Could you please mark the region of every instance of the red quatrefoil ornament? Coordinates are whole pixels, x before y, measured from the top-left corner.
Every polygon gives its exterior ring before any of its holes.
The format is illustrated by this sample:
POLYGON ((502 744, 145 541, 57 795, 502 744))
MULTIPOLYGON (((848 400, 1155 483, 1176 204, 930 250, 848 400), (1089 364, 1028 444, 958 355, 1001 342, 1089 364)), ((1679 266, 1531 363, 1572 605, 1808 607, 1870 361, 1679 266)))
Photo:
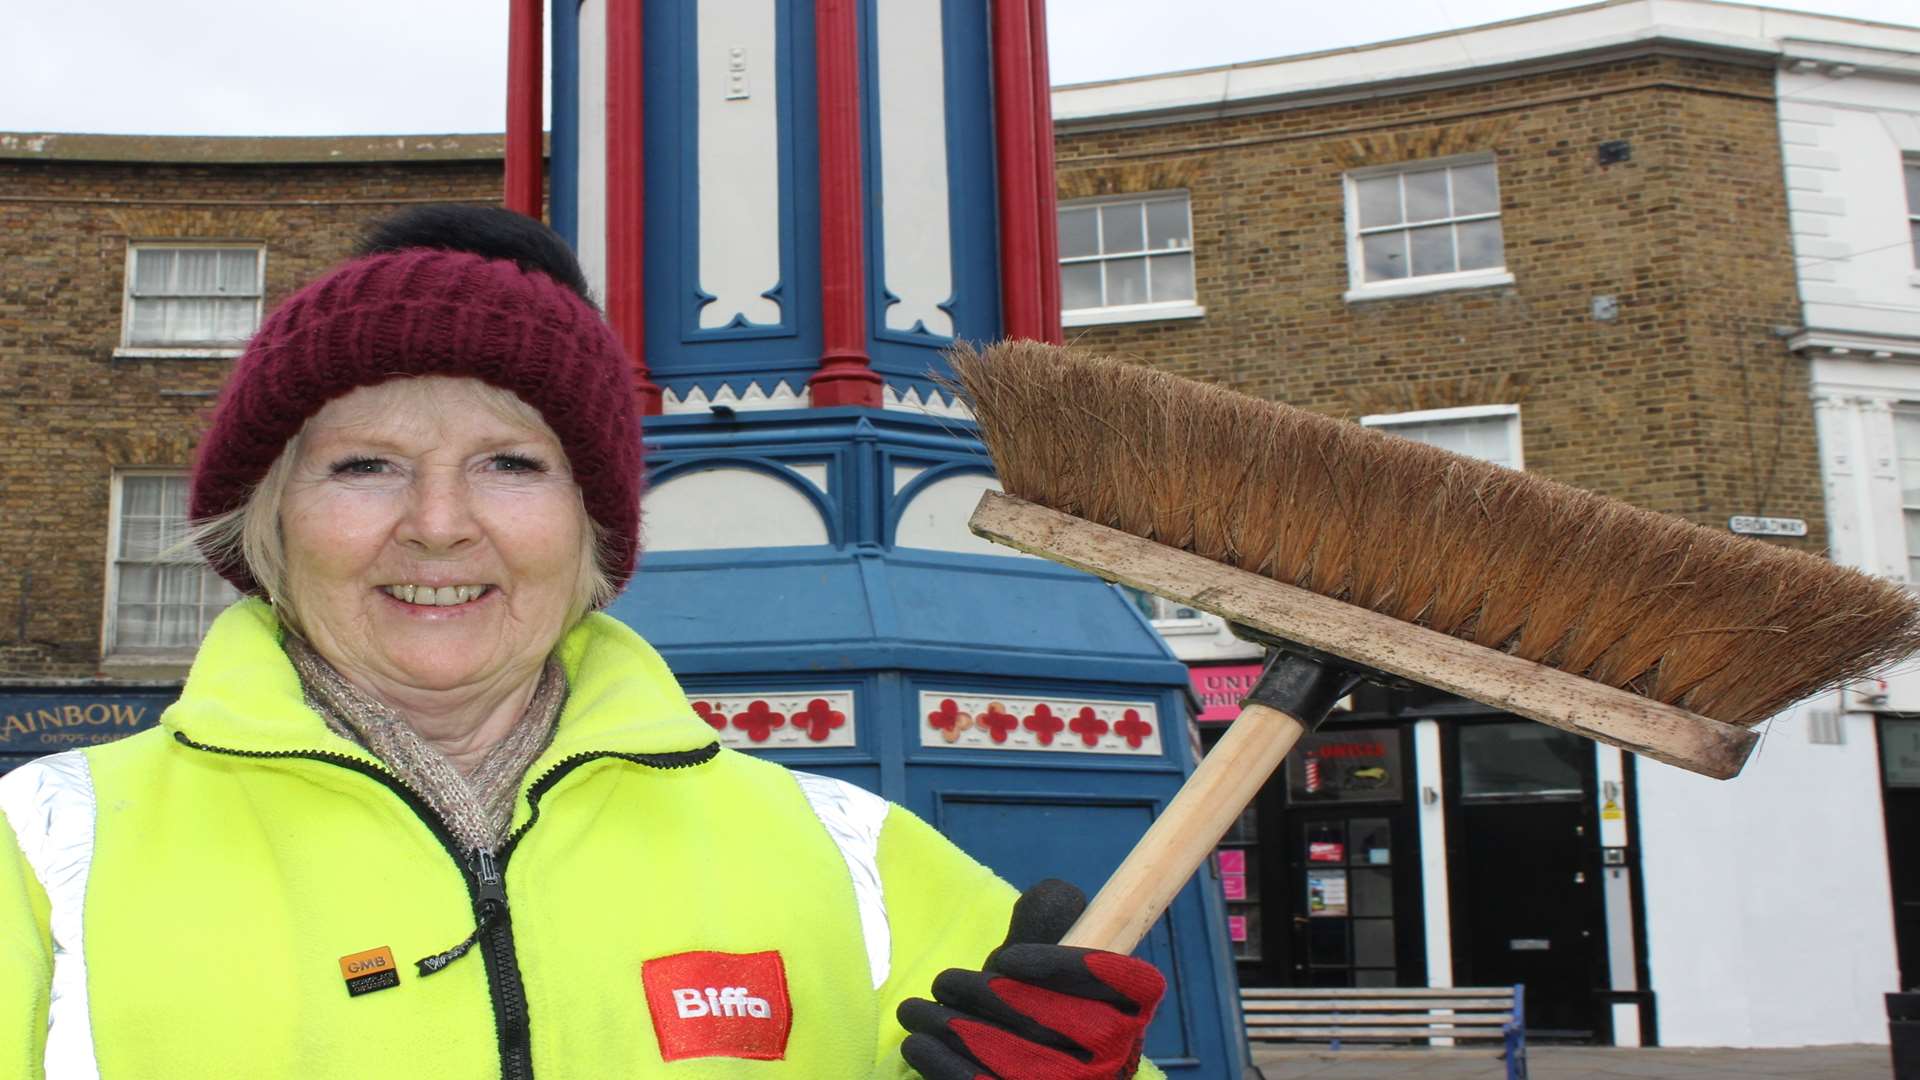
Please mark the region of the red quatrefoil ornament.
POLYGON ((817 742, 825 741, 834 729, 845 726, 845 714, 831 708, 825 699, 816 698, 809 702, 806 710, 792 715, 790 719, 795 726, 807 734, 810 740, 817 742))
POLYGON ((691 706, 697 714, 703 720, 717 731, 724 731, 727 725, 728 719, 724 711, 717 709, 712 703, 705 701, 692 701, 691 706))
POLYGON ((784 714, 772 711, 764 700, 754 700, 749 706, 746 712, 735 714, 732 718, 733 727, 747 732, 750 740, 756 743, 767 741, 772 729, 784 726, 786 721, 784 714))
POLYGON ((1039 744, 1043 746, 1051 746, 1054 736, 1065 728, 1065 721, 1053 714, 1049 706, 1043 703, 1036 706, 1034 712, 1023 719, 1023 727, 1034 734, 1039 744))
POLYGON ((1009 733, 1020 723, 1016 717, 1005 711, 1005 707, 1000 702, 990 702, 986 710, 977 718, 979 723, 988 729, 992 742, 1003 743, 1007 740, 1009 733))
POLYGON ((1151 724, 1141 719, 1136 709, 1126 709, 1122 719, 1113 726, 1115 734, 1125 738, 1131 748, 1139 749, 1144 739, 1154 732, 1151 724))
POLYGON ((1091 707, 1082 707, 1069 724, 1070 730, 1079 736, 1085 746, 1096 746, 1109 729, 1109 725, 1105 720, 1098 718, 1091 707))

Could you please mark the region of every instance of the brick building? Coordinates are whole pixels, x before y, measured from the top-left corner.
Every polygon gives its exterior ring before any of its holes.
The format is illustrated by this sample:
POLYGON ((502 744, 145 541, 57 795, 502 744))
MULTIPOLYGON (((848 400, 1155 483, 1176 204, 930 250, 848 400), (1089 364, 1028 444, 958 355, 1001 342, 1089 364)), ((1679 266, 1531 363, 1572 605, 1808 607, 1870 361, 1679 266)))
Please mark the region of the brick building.
MULTIPOLYGON (((1805 534, 1770 541, 1826 552, 1825 510, 1807 365, 1791 346, 1801 318, 1780 141, 1777 80, 1803 39, 1869 43, 1891 28, 1696 0, 1619 0, 1546 16, 1348 50, 1054 90, 1063 296, 1069 341, 1531 470, 1722 530, 1736 517, 1791 519, 1805 534)), ((1896 988, 1872 722, 1822 698, 1769 722, 1765 748, 1739 780, 1717 785, 1429 690, 1357 693, 1348 712, 1304 743, 1219 852, 1243 986, 1526 985, 1530 1026, 1540 1032, 1621 1044, 1758 1045, 1885 1040, 1878 993, 1896 988), (1817 948, 1802 944, 1813 925, 1846 928, 1817 948)), ((1191 664, 1207 718, 1230 719, 1251 659, 1207 616, 1142 597, 1172 647, 1191 664)))
POLYGON ((8 614, 0 645, 0 770, 7 755, 48 750, 150 724, 176 691, 203 624, 233 595, 224 583, 168 549, 179 536, 185 496, 184 474, 206 408, 262 312, 345 254, 365 222, 411 203, 444 201, 499 202, 500 136, 348 138, 163 138, 74 135, 0 135, 0 276, 0 466, 10 478, 0 493, 6 527, 0 535, 0 609, 8 614))

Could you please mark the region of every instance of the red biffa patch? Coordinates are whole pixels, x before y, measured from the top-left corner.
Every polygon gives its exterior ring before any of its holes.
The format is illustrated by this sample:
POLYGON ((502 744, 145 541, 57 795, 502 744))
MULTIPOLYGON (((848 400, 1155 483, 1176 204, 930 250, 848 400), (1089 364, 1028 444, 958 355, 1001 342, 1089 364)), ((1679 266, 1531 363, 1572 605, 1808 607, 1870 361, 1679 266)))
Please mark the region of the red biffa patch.
POLYGON ((703 1057, 730 1057, 760 1060, 783 1060, 792 1023, 791 1008, 781 956, 777 951, 744 954, 698 951, 657 958, 643 962, 642 979, 654 1028, 664 1061, 703 1057))

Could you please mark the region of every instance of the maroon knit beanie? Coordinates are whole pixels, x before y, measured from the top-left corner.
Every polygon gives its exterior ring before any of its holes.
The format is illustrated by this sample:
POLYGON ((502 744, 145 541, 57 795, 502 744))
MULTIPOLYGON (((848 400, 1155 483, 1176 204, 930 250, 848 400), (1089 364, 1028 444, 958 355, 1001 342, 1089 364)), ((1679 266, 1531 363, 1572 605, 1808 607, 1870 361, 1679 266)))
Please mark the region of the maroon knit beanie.
MULTIPOLYGON (((200 521, 239 507, 302 425, 328 402, 355 389, 397 378, 427 376, 471 377, 510 391, 536 409, 560 439, 590 515, 605 533, 602 567, 616 588, 624 586, 634 567, 638 545, 641 446, 630 363, 610 327, 584 299, 543 273, 464 251, 414 248, 353 259, 309 285, 278 307, 253 336, 225 386, 197 455, 190 493, 190 519, 200 521)), ((208 553, 217 571, 245 594, 262 591, 242 561, 208 553)))

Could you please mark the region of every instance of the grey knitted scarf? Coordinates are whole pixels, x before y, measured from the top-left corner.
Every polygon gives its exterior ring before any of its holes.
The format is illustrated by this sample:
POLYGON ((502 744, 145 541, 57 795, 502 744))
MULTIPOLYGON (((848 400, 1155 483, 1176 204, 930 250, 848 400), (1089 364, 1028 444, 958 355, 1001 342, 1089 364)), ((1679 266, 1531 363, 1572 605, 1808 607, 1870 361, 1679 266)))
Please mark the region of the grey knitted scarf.
POLYGON ((567 695, 566 675, 557 662, 549 657, 521 719, 500 742, 491 748, 471 774, 465 774, 394 712, 353 686, 299 636, 288 631, 282 644, 301 679, 305 700, 335 732, 367 748, 396 774, 403 784, 423 798, 457 840, 468 850, 480 848, 497 853, 505 841, 521 779, 547 745, 567 695))

